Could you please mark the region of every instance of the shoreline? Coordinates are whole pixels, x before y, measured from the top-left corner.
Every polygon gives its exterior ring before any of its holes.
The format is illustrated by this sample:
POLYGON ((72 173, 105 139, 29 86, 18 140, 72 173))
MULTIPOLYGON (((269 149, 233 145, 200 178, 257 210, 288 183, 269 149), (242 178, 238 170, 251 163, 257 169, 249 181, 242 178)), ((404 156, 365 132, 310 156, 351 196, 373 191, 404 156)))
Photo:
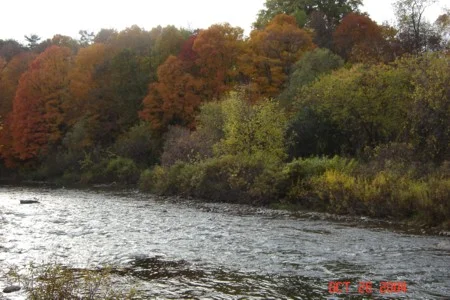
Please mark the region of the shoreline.
POLYGON ((360 226, 368 228, 380 228, 404 234, 442 236, 450 237, 450 230, 441 225, 433 227, 426 223, 411 219, 396 220, 392 217, 382 218, 376 218, 364 215, 348 214, 338 214, 330 212, 303 208, 301 206, 292 204, 285 204, 273 202, 267 205, 263 205, 254 203, 235 203, 198 198, 180 195, 160 195, 140 190, 137 185, 116 183, 104 184, 84 184, 78 183, 62 184, 56 181, 40 181, 26 180, 20 181, 14 180, 0 179, 0 186, 27 187, 41 187, 44 185, 46 188, 57 189, 65 188, 75 190, 127 191, 138 191, 143 195, 150 195, 161 201, 167 201, 175 203, 180 203, 192 205, 203 210, 214 211, 214 204, 222 204, 239 207, 229 211, 243 215, 250 214, 267 214, 270 210, 270 214, 289 217, 295 219, 305 219, 315 221, 335 222, 345 226, 360 226))

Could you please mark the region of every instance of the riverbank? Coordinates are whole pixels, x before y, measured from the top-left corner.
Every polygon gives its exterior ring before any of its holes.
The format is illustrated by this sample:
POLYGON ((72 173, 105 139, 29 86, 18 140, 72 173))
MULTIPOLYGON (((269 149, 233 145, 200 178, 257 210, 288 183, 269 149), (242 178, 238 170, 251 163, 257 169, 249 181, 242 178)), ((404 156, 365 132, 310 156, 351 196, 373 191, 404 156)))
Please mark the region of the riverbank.
POLYGON ((230 156, 217 159, 210 159, 195 163, 186 163, 180 162, 168 167, 158 166, 141 174, 140 189, 162 195, 178 195, 224 202, 240 203, 300 210, 320 211, 337 215, 364 216, 389 220, 399 220, 425 228, 439 227, 447 231, 450 227, 450 179, 447 164, 437 168, 425 170, 426 166, 418 168, 414 165, 408 167, 404 164, 392 164, 381 167, 372 163, 363 163, 355 160, 336 156, 332 158, 319 157, 294 160, 288 163, 271 164, 263 160, 230 156))
MULTIPOLYGON (((287 216, 300 219, 313 221, 315 220, 336 222, 346 226, 361 226, 369 228, 384 228, 391 231, 410 234, 424 235, 450 236, 450 229, 444 224, 433 226, 418 218, 402 219, 395 218, 391 216, 386 216, 382 218, 364 215, 348 214, 338 214, 331 212, 322 210, 305 208, 305 206, 284 201, 275 201, 265 204, 255 202, 235 201, 226 203, 239 206, 234 211, 234 213, 245 215, 252 214, 267 214, 267 209, 270 209, 274 216, 287 216)), ((162 202, 179 203, 183 203, 199 209, 203 211, 220 212, 217 206, 224 202, 214 200, 216 199, 197 198, 187 195, 165 195, 150 193, 141 189, 135 184, 126 184, 114 182, 107 184, 87 184, 68 182, 64 182, 60 179, 44 181, 23 180, 23 181, 0 179, 0 186, 47 188, 50 190, 62 188, 72 190, 90 191, 92 190, 109 192, 113 191, 119 193, 135 192, 139 190, 139 194, 146 198, 147 195, 162 202)))

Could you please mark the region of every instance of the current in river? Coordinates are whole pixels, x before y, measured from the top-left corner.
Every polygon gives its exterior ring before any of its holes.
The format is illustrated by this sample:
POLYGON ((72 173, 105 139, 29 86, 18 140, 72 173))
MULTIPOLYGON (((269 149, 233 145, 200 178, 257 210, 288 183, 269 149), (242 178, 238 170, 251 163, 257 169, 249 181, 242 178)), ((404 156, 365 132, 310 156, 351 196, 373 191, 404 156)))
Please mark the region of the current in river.
MULTIPOLYGON (((372 299, 388 298, 379 292, 381 283, 405 283, 408 291, 391 294, 394 298, 415 299, 450 299, 450 237, 420 235, 393 230, 382 226, 372 226, 295 216, 289 212, 238 205, 211 203, 175 198, 160 198, 133 190, 77 189, 2 186, 0 192, 0 290, 6 286, 5 270, 12 266, 24 267, 30 263, 59 263, 70 268, 97 268, 106 265, 121 271, 146 298, 171 299, 331 299, 364 298, 359 292, 361 282, 373 284, 372 299), (40 204, 20 205, 21 199, 38 199, 40 204), (334 288, 341 288, 341 294, 329 294, 334 288)), ((7 299, 25 299, 25 292, 18 292, 7 299)))

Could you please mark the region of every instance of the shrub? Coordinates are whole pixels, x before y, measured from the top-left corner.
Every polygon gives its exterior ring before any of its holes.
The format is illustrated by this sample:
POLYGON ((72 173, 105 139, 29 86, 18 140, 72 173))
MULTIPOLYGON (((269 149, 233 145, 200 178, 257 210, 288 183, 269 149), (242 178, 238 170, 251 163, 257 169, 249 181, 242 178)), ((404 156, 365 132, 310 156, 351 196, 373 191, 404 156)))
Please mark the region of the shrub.
POLYGON ((151 170, 150 169, 146 169, 141 172, 138 183, 139 185, 139 189, 146 192, 152 192, 153 190, 153 175, 151 170))
POLYGON ((318 197, 319 199, 323 201, 327 208, 327 210, 335 213, 342 214, 360 212, 359 206, 362 204, 356 197, 356 185, 357 183, 355 177, 336 170, 327 170, 323 175, 315 177, 311 180, 312 188, 314 192, 318 197))
POLYGON ((278 197, 279 191, 278 182, 282 182, 280 168, 275 165, 269 165, 264 161, 249 157, 225 155, 225 156, 209 159, 195 163, 190 163, 178 162, 169 167, 164 167, 158 166, 151 170, 146 170, 141 174, 140 185, 141 189, 161 194, 165 194, 169 195, 176 194, 187 196, 193 196, 216 201, 237 202, 257 202, 265 204, 270 200, 278 197))
POLYGON ((107 175, 110 180, 118 181, 122 183, 136 183, 139 178, 139 171, 135 163, 130 158, 117 157, 110 160, 107 165, 106 171, 107 175))
POLYGON ((152 169, 145 170, 141 173, 139 181, 139 185, 142 190, 152 192, 158 194, 166 194, 169 186, 169 183, 167 179, 167 173, 166 169, 160 166, 156 166, 152 169))
POLYGON ((199 144, 200 140, 198 139, 198 135, 196 135, 186 128, 175 126, 171 126, 165 136, 165 140, 163 148, 163 153, 161 157, 161 164, 168 167, 173 165, 177 162, 193 162, 200 159, 200 151, 205 150, 199 144))
POLYGON ((22 285, 25 289, 29 299, 84 299, 88 300, 107 299, 133 299, 137 294, 133 288, 128 291, 122 291, 114 289, 110 269, 96 270, 78 270, 70 269, 58 264, 50 264, 38 266, 30 264, 24 272, 19 272, 18 268, 11 268, 7 274, 9 281, 22 285))
POLYGON ((113 146, 113 152, 119 156, 131 159, 138 164, 149 166, 156 163, 157 161, 160 144, 160 142, 152 136, 150 126, 146 123, 142 123, 133 127, 128 131, 120 136, 118 138, 113 146))
POLYGON ((326 205, 323 201, 317 201, 317 195, 312 193, 313 188, 311 179, 323 175, 326 171, 330 171, 332 170, 341 172, 345 174, 351 174, 356 168, 358 164, 354 159, 348 159, 337 156, 332 157, 334 158, 321 157, 317 157, 296 159, 285 165, 282 171, 285 179, 283 190, 287 191, 285 194, 287 200, 294 202, 308 208, 324 209, 326 205))
POLYGON ((263 166, 262 162, 248 159, 244 159, 240 156, 225 155, 221 157, 208 160, 202 163, 203 170, 202 171, 203 176, 198 181, 198 187, 196 191, 196 196, 208 199, 212 199, 220 201, 233 202, 248 202, 251 198, 248 193, 255 179, 263 170, 263 166))
POLYGON ((215 147, 215 151, 216 155, 229 155, 242 156, 247 158, 252 157, 272 163, 278 163, 284 160, 286 156, 285 146, 286 142, 285 137, 287 122, 286 115, 276 102, 269 100, 265 101, 253 106, 241 99, 239 95, 235 93, 221 103, 224 115, 224 138, 215 147))
POLYGON ((106 171, 111 154, 106 152, 95 149, 91 152, 84 152, 84 157, 79 162, 81 174, 80 177, 80 184, 103 183, 109 181, 106 171))

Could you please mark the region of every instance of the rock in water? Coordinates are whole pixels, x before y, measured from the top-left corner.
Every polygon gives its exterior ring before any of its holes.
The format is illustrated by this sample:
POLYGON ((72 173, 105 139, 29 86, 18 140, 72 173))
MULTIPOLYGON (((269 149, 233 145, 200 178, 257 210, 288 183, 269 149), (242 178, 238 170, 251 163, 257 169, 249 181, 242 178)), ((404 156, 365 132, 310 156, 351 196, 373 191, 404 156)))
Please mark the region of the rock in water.
POLYGON ((39 201, 35 200, 20 200, 20 204, 31 204, 40 203, 39 201))
POLYGON ((15 292, 21 290, 21 287, 16 285, 11 285, 13 286, 9 286, 3 289, 3 293, 10 293, 15 292))

